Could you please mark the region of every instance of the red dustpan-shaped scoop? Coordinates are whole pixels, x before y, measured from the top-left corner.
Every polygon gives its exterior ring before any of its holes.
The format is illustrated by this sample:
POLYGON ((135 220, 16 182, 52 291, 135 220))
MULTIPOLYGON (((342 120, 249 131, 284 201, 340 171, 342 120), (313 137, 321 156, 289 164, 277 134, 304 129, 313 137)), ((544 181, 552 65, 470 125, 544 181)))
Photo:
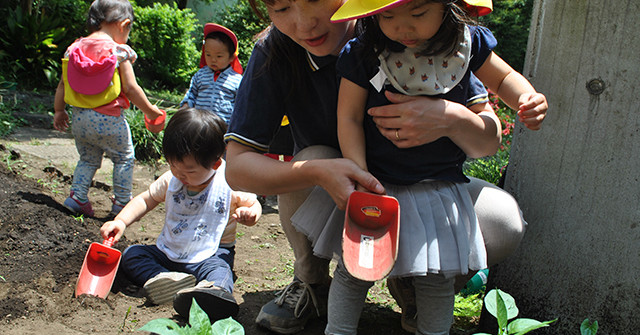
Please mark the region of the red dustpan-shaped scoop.
POLYGON ((398 248, 400 208, 397 200, 393 197, 355 191, 351 194, 348 200, 343 233, 343 261, 348 272, 356 278, 367 281, 375 281, 383 278, 392 270, 397 256, 398 248))
POLYGON ((111 247, 114 244, 112 236, 104 240, 102 244, 94 242, 90 245, 83 262, 82 268, 79 274, 75 293, 76 297, 85 294, 93 295, 105 299, 108 295, 111 289, 120 261, 121 255, 120 251, 111 247))

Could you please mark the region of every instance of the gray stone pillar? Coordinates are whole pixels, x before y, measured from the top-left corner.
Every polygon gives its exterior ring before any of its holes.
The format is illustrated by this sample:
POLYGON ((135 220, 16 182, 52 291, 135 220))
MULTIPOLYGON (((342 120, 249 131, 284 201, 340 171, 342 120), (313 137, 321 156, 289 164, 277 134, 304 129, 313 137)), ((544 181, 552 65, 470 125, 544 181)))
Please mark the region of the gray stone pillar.
POLYGON ((579 334, 580 323, 587 317, 600 323, 599 334, 640 334, 640 31, 640 0, 535 0, 524 74, 538 90, 546 95, 551 104, 542 131, 534 132, 517 125, 505 187, 518 201, 529 224, 524 240, 515 254, 492 271, 490 284, 513 295, 520 310, 520 316, 541 320, 560 319, 556 324, 533 334, 579 334))

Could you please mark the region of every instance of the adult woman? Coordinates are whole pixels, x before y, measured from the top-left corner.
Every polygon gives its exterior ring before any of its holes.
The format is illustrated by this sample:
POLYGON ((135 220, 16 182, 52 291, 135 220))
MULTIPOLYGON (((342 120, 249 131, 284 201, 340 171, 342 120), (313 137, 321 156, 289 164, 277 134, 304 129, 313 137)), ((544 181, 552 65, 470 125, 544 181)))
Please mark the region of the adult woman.
MULTIPOLYGON (((294 280, 278 297, 263 307, 255 322, 274 331, 286 334, 300 331, 310 317, 322 314, 326 306, 326 296, 329 281, 328 261, 314 256, 309 241, 291 226, 290 217, 306 198, 313 186, 323 187, 341 209, 356 183, 376 193, 384 193, 382 185, 371 175, 349 160, 339 158, 336 123, 338 83, 334 64, 341 49, 354 34, 354 22, 331 23, 330 18, 344 0, 264 0, 272 25, 256 45, 239 89, 234 112, 227 136, 227 179, 232 188, 262 194, 279 194, 279 209, 281 221, 295 255, 294 280), (294 161, 284 163, 263 156, 284 115, 288 115, 296 147, 294 161)), ((399 147, 408 147, 431 142, 443 136, 449 137, 470 155, 475 157, 491 154, 477 149, 482 141, 496 140, 496 119, 481 117, 462 105, 438 99, 404 96, 387 92, 391 105, 374 108, 368 111, 374 118, 384 136, 399 147)), ((469 184, 487 248, 489 264, 494 264, 511 253, 518 245, 525 230, 516 201, 507 193, 479 180, 474 180, 469 184)), ((525 121, 538 126, 544 117, 543 115, 524 116, 525 121)), ((411 296, 400 300, 403 312, 411 296)), ((473 91, 468 96, 475 96, 479 92, 473 91)), ((249 0, 256 9, 255 0, 249 0)))

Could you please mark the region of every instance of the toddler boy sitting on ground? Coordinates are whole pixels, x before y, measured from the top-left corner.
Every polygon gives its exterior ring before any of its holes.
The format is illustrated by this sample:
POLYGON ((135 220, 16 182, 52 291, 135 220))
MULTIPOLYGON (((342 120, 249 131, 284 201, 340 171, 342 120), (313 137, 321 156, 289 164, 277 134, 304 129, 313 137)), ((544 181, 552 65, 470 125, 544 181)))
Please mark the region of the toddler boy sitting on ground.
POLYGON ((238 222, 248 226, 254 225, 263 212, 255 194, 232 191, 225 179, 225 163, 222 158, 225 151, 223 136, 226 131, 226 123, 212 112, 191 108, 183 108, 173 115, 165 130, 163 141, 163 153, 171 169, 150 185, 149 189, 133 198, 114 219, 103 224, 100 230, 102 237, 107 238, 112 235, 116 241, 121 238, 126 228, 152 210, 161 202, 165 202, 166 212, 165 223, 155 245, 132 245, 123 252, 120 268, 128 280, 144 288, 148 301, 153 304, 173 303, 176 312, 187 319, 193 297, 209 317, 211 322, 231 316, 237 316, 238 306, 232 294, 234 279, 233 270, 236 226, 238 222))

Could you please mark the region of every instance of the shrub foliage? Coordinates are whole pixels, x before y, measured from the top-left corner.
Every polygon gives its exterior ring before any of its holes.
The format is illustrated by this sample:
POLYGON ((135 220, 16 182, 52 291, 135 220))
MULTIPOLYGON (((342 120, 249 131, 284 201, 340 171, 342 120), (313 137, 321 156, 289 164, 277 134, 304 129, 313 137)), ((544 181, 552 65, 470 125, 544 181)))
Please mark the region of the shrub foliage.
POLYGON ((0 25, 0 78, 18 83, 21 89, 25 89, 55 87, 60 77, 61 59, 66 48, 77 36, 84 26, 84 19, 77 12, 88 8, 86 1, 74 0, 51 0, 35 3, 30 6, 20 6, 17 2, 11 1, 0 6, 0 14, 4 19, 0 25))
POLYGON ((144 84, 156 87, 168 87, 181 90, 187 87, 191 77, 197 70, 199 59, 199 51, 195 46, 192 32, 197 28, 197 21, 193 12, 189 9, 179 10, 175 4, 162 4, 156 3, 151 7, 134 7, 136 19, 130 38, 130 44, 140 57, 133 68, 144 84))
POLYGON ((533 0, 502 0, 493 2, 494 9, 492 13, 479 19, 481 24, 491 29, 498 41, 495 52, 499 55, 517 71, 521 72, 524 65, 525 53, 527 46, 531 15, 533 4, 533 0))

